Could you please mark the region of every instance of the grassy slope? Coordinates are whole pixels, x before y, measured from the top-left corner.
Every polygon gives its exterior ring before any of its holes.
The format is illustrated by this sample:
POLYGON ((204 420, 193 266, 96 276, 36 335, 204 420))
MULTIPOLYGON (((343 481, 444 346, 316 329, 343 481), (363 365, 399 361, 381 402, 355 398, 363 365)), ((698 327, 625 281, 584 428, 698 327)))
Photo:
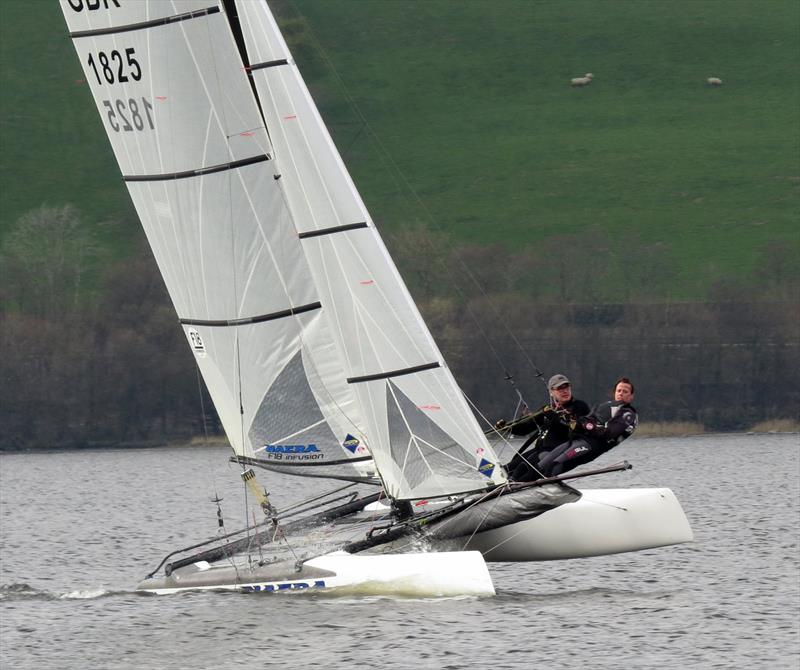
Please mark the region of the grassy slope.
MULTIPOLYGON (((478 1, 295 0, 278 8, 295 38, 291 42, 374 217, 387 229, 426 219, 425 208, 462 243, 484 244, 501 241, 510 248, 537 244, 549 235, 578 234, 599 226, 610 235, 625 233, 636 243, 620 247, 635 259, 639 249, 656 249, 672 272, 651 277, 655 299, 696 298, 720 275, 746 276, 763 260, 759 247, 778 240, 800 257, 797 217, 800 212, 800 79, 800 5, 792 0, 758 2, 676 1, 478 1), (388 154, 382 154, 359 128, 356 116, 308 43, 310 34, 320 44, 388 154), (586 89, 570 89, 568 78, 592 71, 596 81, 586 89), (406 178, 425 205, 416 203, 399 183, 406 178), (721 89, 706 88, 705 78, 712 75, 726 80, 721 89)), ((3 189, 2 231, 22 212, 41 203, 75 202, 95 221, 132 211, 86 87, 74 83, 82 77, 55 3, 7 0, 1 4, 3 189)), ((110 243, 124 248, 132 232, 120 225, 110 243)))
MULTIPOLYGON (((800 5, 792 2, 725 2, 678 2, 428 2, 424 3, 364 1, 338 9, 337 4, 295 1, 293 5, 305 14, 368 121, 441 226, 455 230, 459 239, 481 244, 500 239, 510 247, 537 243, 545 235, 582 232, 597 224, 612 235, 635 230, 641 244, 658 246, 679 272, 674 284, 659 285, 661 297, 696 297, 719 274, 749 273, 759 261, 758 248, 768 240, 781 240, 800 252, 797 218, 800 211, 800 83, 795 75, 798 64, 800 5), (567 81, 590 70, 596 81, 586 89, 571 89, 567 81), (705 78, 714 75, 726 80, 721 89, 706 88, 705 78)), ((374 170, 375 160, 354 160, 354 172, 378 218, 399 226, 403 221, 390 218, 393 182, 374 170)))
POLYGON ((6 231, 20 215, 45 203, 54 207, 69 203, 82 210, 102 243, 116 254, 124 254, 134 236, 139 236, 138 221, 128 195, 74 50, 66 32, 66 26, 58 3, 47 0, 6 0, 0 3, 0 95, 0 186, 2 190, 2 207, 0 211, 0 235, 6 231), (114 222, 113 226, 99 226, 103 222, 114 222))

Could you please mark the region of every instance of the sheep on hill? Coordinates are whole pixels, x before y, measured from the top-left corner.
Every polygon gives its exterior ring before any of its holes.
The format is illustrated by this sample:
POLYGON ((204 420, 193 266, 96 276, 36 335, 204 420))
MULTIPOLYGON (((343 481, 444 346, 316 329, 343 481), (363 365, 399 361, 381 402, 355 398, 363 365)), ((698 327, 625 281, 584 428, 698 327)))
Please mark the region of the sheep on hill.
POLYGON ((721 86, 723 82, 720 78, 714 77, 708 77, 707 80, 707 84, 710 86, 716 87, 721 86))
POLYGON ((593 73, 587 73, 583 77, 571 78, 570 85, 574 87, 581 87, 586 86, 590 84, 593 78, 593 73))

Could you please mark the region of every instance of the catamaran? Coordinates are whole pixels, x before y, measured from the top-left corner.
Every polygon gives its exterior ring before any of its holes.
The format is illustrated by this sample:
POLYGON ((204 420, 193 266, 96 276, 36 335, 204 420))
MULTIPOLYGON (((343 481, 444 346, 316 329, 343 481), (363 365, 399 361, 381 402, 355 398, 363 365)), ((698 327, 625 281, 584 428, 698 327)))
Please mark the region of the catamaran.
POLYGON ((276 591, 376 585, 388 592, 494 593, 485 561, 532 561, 600 555, 687 542, 693 535, 679 503, 669 488, 578 490, 561 478, 530 483, 509 482, 496 454, 447 365, 387 251, 315 105, 267 3, 261 0, 61 0, 63 13, 104 126, 188 342, 219 415, 250 500, 263 518, 243 520, 244 527, 170 554, 138 587, 159 594, 195 588, 276 591), (345 482, 288 510, 276 510, 254 469, 345 482))

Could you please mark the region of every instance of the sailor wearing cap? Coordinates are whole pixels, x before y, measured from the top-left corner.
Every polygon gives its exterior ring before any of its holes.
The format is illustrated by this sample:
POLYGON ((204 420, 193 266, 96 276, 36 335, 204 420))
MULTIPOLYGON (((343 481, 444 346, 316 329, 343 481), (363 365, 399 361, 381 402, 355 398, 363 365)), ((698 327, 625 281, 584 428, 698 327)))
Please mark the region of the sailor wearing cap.
POLYGON ((514 422, 508 423, 504 420, 497 421, 497 429, 508 427, 513 435, 530 435, 506 467, 510 479, 521 481, 537 479, 541 476, 537 467, 538 462, 548 451, 570 439, 570 424, 574 425, 578 418, 589 414, 590 408, 585 402, 573 397, 571 381, 564 374, 555 374, 547 381, 551 402, 538 410, 514 422))
POLYGON ((556 374, 551 377, 548 382, 548 386, 554 407, 563 407, 567 404, 582 401, 575 401, 572 397, 571 382, 564 374, 556 374))

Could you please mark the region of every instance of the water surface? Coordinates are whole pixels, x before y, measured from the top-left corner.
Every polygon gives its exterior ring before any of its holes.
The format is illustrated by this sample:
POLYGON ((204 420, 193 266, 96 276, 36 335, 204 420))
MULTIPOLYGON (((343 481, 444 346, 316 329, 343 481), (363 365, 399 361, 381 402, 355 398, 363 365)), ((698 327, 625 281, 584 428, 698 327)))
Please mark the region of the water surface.
MULTIPOLYGON (((169 551, 216 533, 216 506, 209 501, 217 492, 232 528, 241 522, 241 484, 224 448, 198 447, 0 455, 0 665, 4 668, 239 668, 247 666, 285 668, 379 667, 396 669, 527 668, 543 662, 549 668, 763 668, 796 670, 800 664, 800 572, 798 534, 800 523, 800 440, 797 435, 715 435, 702 437, 633 439, 595 463, 606 464, 627 458, 635 469, 595 478, 583 487, 669 486, 681 501, 695 532, 695 543, 629 554, 544 563, 489 564, 498 594, 493 598, 418 599, 334 597, 324 594, 248 594, 192 593, 153 597, 132 592, 137 582, 169 551)), ((279 505, 309 494, 307 489, 269 478, 279 505)))

